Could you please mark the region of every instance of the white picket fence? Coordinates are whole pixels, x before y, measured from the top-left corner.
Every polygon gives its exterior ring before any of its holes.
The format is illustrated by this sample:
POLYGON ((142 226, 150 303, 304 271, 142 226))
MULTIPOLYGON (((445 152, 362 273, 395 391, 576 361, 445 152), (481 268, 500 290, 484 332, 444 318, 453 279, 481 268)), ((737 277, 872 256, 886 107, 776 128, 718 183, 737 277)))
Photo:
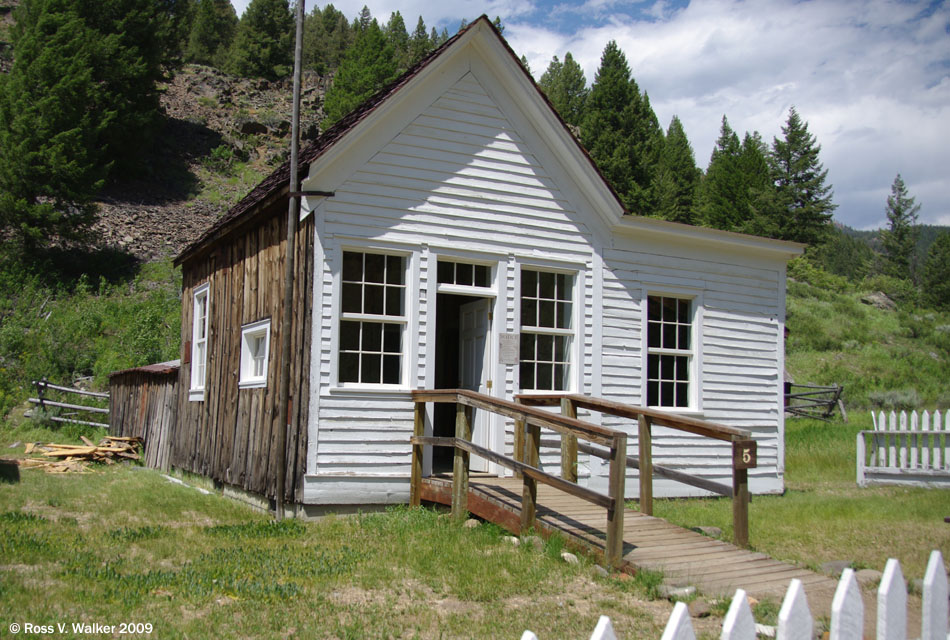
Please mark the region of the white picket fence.
POLYGON ((856 468, 857 484, 863 487, 872 484, 904 484, 924 486, 950 486, 950 410, 943 413, 923 411, 920 415, 915 411, 909 414, 903 411, 898 414, 892 411, 886 416, 884 412, 872 413, 874 431, 860 431, 857 437, 856 455, 857 459, 856 468))
MULTIPOLYGON (((887 563, 878 589, 877 606, 877 640, 905 640, 916 637, 914 630, 907 630, 907 590, 899 562, 891 558, 887 563)), ((931 554, 924 578, 920 640, 950 640, 948 633, 948 578, 941 553, 935 549, 931 554)), ((864 636, 864 607, 858 582, 852 569, 845 569, 840 579, 832 602, 830 640, 862 640, 864 636)), ((779 613, 776 640, 813 640, 814 622, 802 583, 795 578, 790 584, 779 613)), ((755 640, 758 631, 767 631, 755 623, 746 592, 739 588, 734 596, 722 626, 720 640, 755 640)), ((660 640, 696 640, 686 603, 677 602, 660 640)), ((618 640, 608 616, 601 616, 590 640, 618 640)), ((520 640, 539 640, 533 632, 525 631, 520 640)))

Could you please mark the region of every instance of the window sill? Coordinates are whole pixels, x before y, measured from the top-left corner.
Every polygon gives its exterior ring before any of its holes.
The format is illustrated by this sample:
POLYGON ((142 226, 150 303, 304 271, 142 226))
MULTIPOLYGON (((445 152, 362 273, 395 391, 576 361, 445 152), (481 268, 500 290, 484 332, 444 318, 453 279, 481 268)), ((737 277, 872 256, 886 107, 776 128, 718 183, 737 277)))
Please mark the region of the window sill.
POLYGON ((330 395, 379 395, 402 396, 407 395, 413 390, 408 387, 400 385, 363 385, 359 386, 338 386, 329 388, 330 395))
POLYGON ((193 401, 197 402, 200 401, 204 401, 204 389, 193 389, 189 391, 189 395, 188 397, 189 401, 193 401))
POLYGON ((239 389, 247 389, 262 388, 266 388, 267 384, 266 379, 261 379, 259 380, 255 380, 239 381, 239 389))
POLYGON ((700 419, 704 419, 704 412, 700 410, 685 408, 650 406, 649 409, 660 411, 674 415, 700 419))

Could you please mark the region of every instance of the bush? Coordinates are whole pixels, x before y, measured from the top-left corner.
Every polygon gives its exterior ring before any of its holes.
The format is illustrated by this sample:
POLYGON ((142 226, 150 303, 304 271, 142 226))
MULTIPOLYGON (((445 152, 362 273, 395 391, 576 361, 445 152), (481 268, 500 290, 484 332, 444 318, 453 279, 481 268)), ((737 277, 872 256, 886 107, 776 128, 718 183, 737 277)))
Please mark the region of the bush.
POLYGON ((920 408, 921 404, 920 398, 916 389, 905 389, 903 390, 876 392, 872 392, 868 393, 868 400, 871 405, 876 408, 886 410, 912 410, 920 408))
POLYGON ((919 300, 919 292, 916 286, 909 280, 896 278, 891 276, 883 275, 875 275, 864 280, 861 285, 861 289, 865 291, 880 291, 886 294, 890 298, 902 306, 914 306, 918 304, 919 300))

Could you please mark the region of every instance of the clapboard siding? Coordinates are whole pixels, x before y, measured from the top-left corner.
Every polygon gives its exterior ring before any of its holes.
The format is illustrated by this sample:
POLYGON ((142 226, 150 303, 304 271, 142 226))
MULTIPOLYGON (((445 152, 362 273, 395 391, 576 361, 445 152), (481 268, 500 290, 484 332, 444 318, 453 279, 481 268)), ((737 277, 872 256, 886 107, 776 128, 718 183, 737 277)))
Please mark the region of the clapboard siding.
MULTIPOLYGON (((171 465, 268 497, 277 496, 277 429, 283 424, 278 415, 280 335, 282 319, 283 269, 286 241, 286 200, 279 200, 250 223, 207 251, 190 257, 183 264, 182 345, 187 350, 192 342, 193 293, 196 287, 209 283, 208 357, 204 400, 190 400, 191 372, 190 353, 183 353, 178 396, 178 418, 172 443, 171 465), (270 345, 266 388, 238 389, 243 325, 267 318, 271 321, 270 345)), ((309 366, 314 235, 312 219, 299 224, 295 245, 295 276, 291 324, 292 344, 290 406, 291 416, 286 449, 287 470, 284 497, 301 500, 306 457, 309 396, 309 366)))
MULTIPOLYGON (((340 185, 325 205, 317 240, 329 256, 321 273, 322 293, 313 336, 320 341, 319 409, 315 442, 310 451, 318 475, 362 474, 404 476, 408 471, 413 414, 409 395, 339 392, 333 379, 337 303, 333 298, 341 247, 366 246, 412 252, 412 276, 408 289, 411 330, 406 361, 410 388, 425 388, 432 375, 426 368, 427 353, 434 349, 435 287, 428 282, 439 255, 447 250, 462 259, 495 260, 499 270, 496 277, 496 332, 518 332, 519 265, 557 265, 577 272, 576 357, 584 365, 574 373, 580 389, 589 392, 594 348, 591 338, 595 318, 589 272, 592 262, 592 235, 568 194, 563 193, 528 139, 522 136, 473 74, 469 72, 419 114, 340 185)), ((517 367, 494 364, 494 391, 510 398, 517 390, 517 367)), ((504 421, 504 449, 510 452, 514 434, 511 421, 504 421)), ((542 461, 553 465, 554 457, 545 453, 542 461)))
MULTIPOLYGON (((696 296, 702 305, 700 397, 703 418, 751 430, 758 443, 758 468, 750 472, 753 491, 776 490, 774 480, 781 465, 778 456, 779 419, 778 388, 782 378, 777 366, 781 324, 780 275, 777 270, 752 264, 745 266, 711 256, 707 259, 671 257, 619 241, 605 252, 603 298, 603 397, 637 406, 643 402, 643 306, 646 293, 665 293, 696 296)), ((731 478, 731 448, 708 439, 658 427, 654 429, 653 452, 656 463, 715 479, 731 478)), ((637 455, 636 423, 605 416, 603 424, 629 432, 629 455, 637 455)), ((687 487, 666 482, 657 484, 658 495, 696 493, 687 487)), ((636 481, 628 483, 628 493, 636 495, 636 481)))

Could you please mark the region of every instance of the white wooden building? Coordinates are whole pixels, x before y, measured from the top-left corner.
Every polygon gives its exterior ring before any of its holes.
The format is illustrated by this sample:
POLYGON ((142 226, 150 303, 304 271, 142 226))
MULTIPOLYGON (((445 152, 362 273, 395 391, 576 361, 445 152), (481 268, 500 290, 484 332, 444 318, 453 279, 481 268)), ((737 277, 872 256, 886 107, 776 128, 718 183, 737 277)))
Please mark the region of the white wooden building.
MULTIPOLYGON (((747 429, 758 441, 758 467, 749 473, 753 493, 783 491, 783 377, 786 261, 802 252, 800 245, 629 215, 488 19, 482 17, 302 153, 304 191, 331 193, 302 199, 301 228, 312 234, 310 303, 306 397, 299 399, 301 451, 305 451, 295 495, 303 504, 359 504, 408 501, 413 408, 411 389, 466 387, 509 400, 518 393, 572 391, 635 405, 646 404, 747 429)), ((216 278, 213 266, 189 276, 195 257, 229 241, 228 230, 281 196, 285 211, 287 192, 278 171, 177 260, 185 267, 185 307, 210 304, 201 283, 216 278)), ((730 448, 687 434, 672 435, 657 427, 654 437, 655 462, 730 483, 730 448)), ((514 436, 501 417, 476 416, 475 440, 510 456, 514 436), (490 429, 478 420, 501 420, 490 429)), ((582 456, 581 482, 605 490, 606 469, 582 456)), ((426 427, 435 435, 451 435, 454 411, 429 414, 426 427)), ((183 367, 181 407, 207 402, 207 395, 185 397, 198 363, 183 367)), ((185 310, 184 341, 199 345, 203 335, 192 311, 185 310)), ((698 490, 657 480, 656 495, 687 495, 698 490)), ((605 425, 628 430, 635 455, 636 427, 605 419, 605 425)), ((445 459, 427 459, 425 473, 444 467, 445 459)), ((279 344, 276 321, 267 329, 271 344, 279 344)), ((216 328, 225 335, 241 335, 241 326, 216 328)), ((473 458, 473 470, 500 471, 473 458)), ((241 323, 265 316, 264 308, 241 323)), ((276 396, 276 384, 262 392, 276 396)))

